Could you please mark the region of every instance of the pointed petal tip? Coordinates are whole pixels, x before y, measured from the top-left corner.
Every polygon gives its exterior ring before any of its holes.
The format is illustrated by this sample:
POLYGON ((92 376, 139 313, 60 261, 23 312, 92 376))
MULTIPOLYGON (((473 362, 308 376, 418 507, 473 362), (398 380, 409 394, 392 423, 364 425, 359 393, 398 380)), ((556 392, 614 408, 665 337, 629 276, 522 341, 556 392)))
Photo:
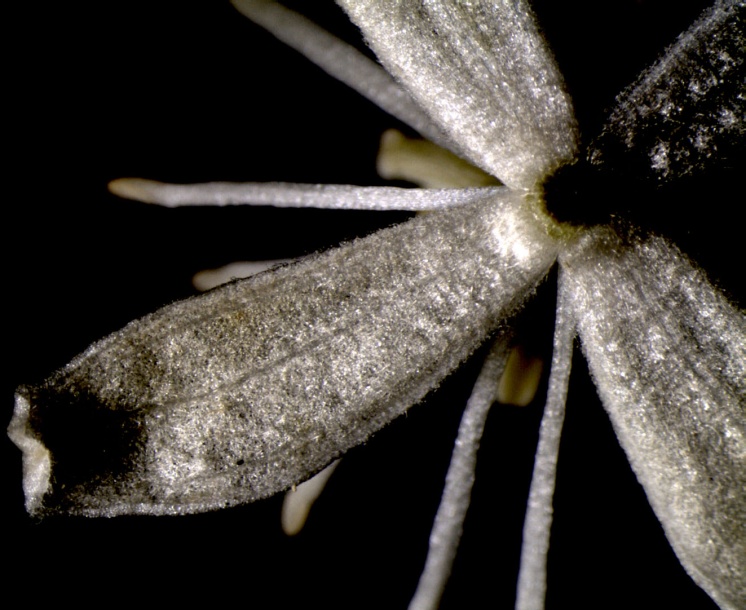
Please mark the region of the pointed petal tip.
POLYGON ((495 2, 450 3, 439 0, 425 4, 409 1, 396 3, 396 8, 378 0, 338 0, 351 19, 363 32, 368 43, 388 72, 398 80, 452 142, 459 154, 512 188, 528 189, 576 156, 579 136, 571 101, 553 57, 539 31, 527 2, 495 2))
POLYGON ((11 421, 7 430, 9 438, 22 452, 23 478, 23 489, 26 500, 25 504, 27 512, 33 515, 40 511, 43 496, 48 492, 51 486, 51 456, 49 450, 32 434, 29 424, 30 404, 24 388, 19 388, 16 394, 15 408, 11 421))

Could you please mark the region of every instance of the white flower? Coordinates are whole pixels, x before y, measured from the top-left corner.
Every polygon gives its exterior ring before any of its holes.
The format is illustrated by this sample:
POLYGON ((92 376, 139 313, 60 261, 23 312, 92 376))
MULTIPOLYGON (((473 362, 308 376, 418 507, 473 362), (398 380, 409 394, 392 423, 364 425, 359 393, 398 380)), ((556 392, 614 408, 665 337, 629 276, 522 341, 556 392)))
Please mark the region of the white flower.
MULTIPOLYGON (((743 468, 744 320, 667 241, 602 228, 577 232, 555 227, 539 208, 540 181, 577 154, 573 115, 556 71, 525 6, 431 2, 427 19, 418 6, 354 2, 347 7, 384 63, 435 121, 405 114, 416 126, 502 179, 509 188, 416 194, 432 207, 453 207, 295 266, 165 309, 100 342, 41 387, 20 389, 12 435, 25 452, 27 505, 32 512, 67 510, 83 514, 176 513, 199 511, 266 496, 305 477, 418 400, 517 309, 559 256, 561 270, 555 354, 544 427, 550 444, 558 441, 574 332, 577 328, 599 391, 634 468, 685 567, 722 607, 737 607, 743 558, 739 541, 743 498, 738 496, 743 468), (96 432, 96 446, 82 451, 103 405, 116 405, 115 422, 96 432), (56 455, 53 474, 40 439, 54 451, 59 427, 66 428, 74 450, 56 455), (90 457, 115 452, 90 479, 90 457)), ((543 598, 542 577, 556 450, 541 444, 526 533, 528 583, 519 590, 526 607, 537 607, 543 598)), ((261 187, 244 188, 242 197, 319 201, 330 191, 319 187, 299 190, 281 186, 272 193, 261 187)), ((382 204, 412 200, 414 193, 333 189, 334 200, 382 204)), ((665 160, 657 153, 651 166, 665 178, 683 174, 670 151, 665 160)), ((711 28, 743 5, 721 3, 698 27, 711 28)), ((610 126, 645 135, 646 120, 634 117, 613 120, 610 126)), ((644 83, 626 97, 632 110, 643 106, 636 93, 652 90, 644 83)), ((602 156, 615 146, 611 128, 597 149, 602 156)), ((673 134, 673 151, 686 138, 673 134)), ((684 161, 685 168, 698 168, 697 159, 684 161)), ((459 505, 446 494, 445 508, 459 505)), ((437 599, 438 582, 426 601, 437 599)), ((441 580, 444 571, 425 572, 441 580)), ((272 6, 257 1, 252 9, 272 6)))

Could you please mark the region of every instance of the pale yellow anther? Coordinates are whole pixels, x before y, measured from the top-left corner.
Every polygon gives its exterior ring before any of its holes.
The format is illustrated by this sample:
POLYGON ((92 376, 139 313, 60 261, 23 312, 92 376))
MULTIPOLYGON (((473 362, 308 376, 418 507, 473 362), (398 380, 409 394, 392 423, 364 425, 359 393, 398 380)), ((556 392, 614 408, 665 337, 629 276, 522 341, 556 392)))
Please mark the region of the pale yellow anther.
POLYGON ((292 259, 272 259, 274 260, 256 261, 249 261, 235 262, 218 268, 210 269, 206 269, 198 272, 193 276, 192 281, 193 286, 198 290, 202 292, 206 291, 233 280, 245 278, 278 266, 291 262, 292 259))
POLYGON ((281 523, 284 533, 289 536, 298 534, 304 526, 313 503, 318 499, 332 473, 340 461, 338 459, 311 478, 287 491, 283 503, 281 515, 281 523))
POLYGON ((497 398, 500 403, 513 405, 521 407, 526 406, 532 402, 540 383, 543 366, 542 359, 529 355, 522 346, 518 345, 511 352, 508 358, 505 370, 499 382, 497 398))
POLYGON ((382 178, 394 180, 405 180, 426 188, 457 188, 491 186, 500 185, 498 180, 448 151, 426 140, 408 138, 398 130, 388 129, 382 136, 377 162, 377 171, 382 178))

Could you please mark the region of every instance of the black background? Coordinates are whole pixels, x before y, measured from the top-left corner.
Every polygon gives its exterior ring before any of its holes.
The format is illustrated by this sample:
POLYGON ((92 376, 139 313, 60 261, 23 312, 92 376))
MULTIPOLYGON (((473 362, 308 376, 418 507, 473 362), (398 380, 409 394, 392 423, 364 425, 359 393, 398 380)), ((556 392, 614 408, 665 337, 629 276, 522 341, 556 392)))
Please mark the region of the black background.
MULTIPOLYGON (((381 131, 398 123, 250 24, 226 3, 136 0, 125 3, 58 3, 10 18, 16 40, 9 56, 6 134, 6 248, 4 410, 9 421, 15 385, 40 381, 95 340, 159 306, 190 294, 193 271, 234 261, 298 256, 398 221, 403 215, 245 208, 165 210, 116 199, 105 191, 108 180, 127 175, 174 181, 235 180, 381 184, 373 165, 381 131)), ((6 581, 40 603, 95 605, 104 603, 237 604, 246 607, 404 608, 417 583, 459 416, 478 367, 472 362, 444 383, 441 391, 343 460, 300 536, 288 540, 279 529, 280 498, 222 512, 178 518, 32 519, 23 512, 18 451, 5 439, 2 446, 6 581)), ((548 608, 674 607, 715 608, 678 563, 617 442, 577 353, 559 469, 549 573, 548 608)), ((541 397, 530 408, 495 407, 483 440, 477 483, 461 550, 442 608, 512 607, 523 516, 541 410, 541 397)), ((615 94, 698 14, 703 3, 665 1, 547 2, 536 5, 547 35, 554 46, 587 133, 599 125, 615 94)), ((732 202, 713 184, 713 201, 688 203, 671 216, 669 232, 736 299, 742 295, 732 261, 742 259, 732 202)), ((318 1, 310 13, 326 26, 354 40, 355 30, 334 7, 318 1)), ((551 336, 551 304, 533 310, 547 349, 551 336)))

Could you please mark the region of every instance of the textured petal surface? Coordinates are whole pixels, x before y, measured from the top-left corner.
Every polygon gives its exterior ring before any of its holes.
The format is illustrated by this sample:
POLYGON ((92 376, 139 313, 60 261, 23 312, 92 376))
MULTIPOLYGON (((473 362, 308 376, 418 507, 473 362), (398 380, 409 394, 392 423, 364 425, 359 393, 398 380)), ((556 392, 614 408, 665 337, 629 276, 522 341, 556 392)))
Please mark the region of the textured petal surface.
POLYGON ((604 130, 587 151, 590 162, 614 172, 621 172, 639 179, 647 175, 659 182, 666 182, 701 171, 708 167, 743 163, 743 139, 746 134, 746 90, 743 85, 746 73, 744 18, 746 2, 723 0, 713 6, 669 48, 662 58, 641 75, 637 81, 620 95, 604 130))
POLYGON ((560 165, 572 159, 576 151, 576 129, 571 105, 552 57, 537 29, 531 10, 525 2, 504 0, 463 2, 398 0, 338 0, 358 26, 386 69, 395 76, 456 144, 467 159, 513 188, 530 188, 560 165))
POLYGON ((203 511, 266 497, 302 481, 421 399, 518 308, 553 264, 557 247, 526 209, 524 198, 512 193, 502 199, 490 198, 444 212, 435 212, 292 265, 240 281, 165 308, 130 325, 93 346, 40 387, 19 389, 12 432, 25 457, 29 511, 37 513, 61 511, 91 515, 186 513, 203 511), (52 454, 51 488, 40 483, 38 473, 49 466, 25 438, 40 441, 52 454))
POLYGON ((584 350, 599 392, 620 441, 677 555, 694 580, 723 608, 739 608, 746 597, 746 495, 746 317, 727 302, 683 255, 659 237, 642 240, 631 238, 627 244, 608 229, 585 235, 575 251, 562 259, 584 350))

